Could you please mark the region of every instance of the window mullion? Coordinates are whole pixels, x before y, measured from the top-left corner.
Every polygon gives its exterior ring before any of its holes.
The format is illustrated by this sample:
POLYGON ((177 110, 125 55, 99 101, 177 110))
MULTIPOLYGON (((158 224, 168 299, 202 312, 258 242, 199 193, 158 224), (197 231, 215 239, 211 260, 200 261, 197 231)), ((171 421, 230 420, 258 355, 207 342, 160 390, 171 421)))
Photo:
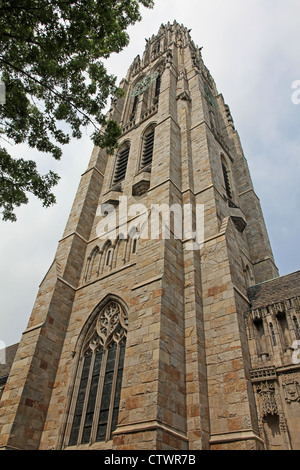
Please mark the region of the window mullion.
POLYGON ((80 360, 78 370, 76 375, 76 379, 74 387, 74 391, 69 412, 72 419, 68 420, 68 421, 65 434, 65 445, 67 446, 69 441, 72 428, 73 422, 76 406, 79 389, 82 374, 84 363, 84 357, 81 357, 80 360))
POLYGON ((99 419, 100 410, 102 397, 103 387, 105 376, 106 366, 108 354, 107 348, 104 352, 102 359, 101 368, 99 376, 99 380, 98 384, 97 395, 95 404, 94 415, 91 433, 90 442, 94 443, 96 439, 98 425, 99 419))
POLYGON ((113 378, 111 394, 109 412, 108 416, 107 429, 106 436, 106 440, 107 442, 110 438, 111 430, 111 425, 113 412, 116 383, 117 379, 119 362, 120 350, 120 343, 118 343, 117 346, 115 361, 113 378))
POLYGON ((81 418, 79 431, 77 445, 81 444, 84 426, 85 420, 88 401, 90 392, 90 388, 92 379, 93 372, 95 359, 95 352, 93 351, 91 362, 90 366, 88 379, 87 384, 84 401, 82 414, 81 418))

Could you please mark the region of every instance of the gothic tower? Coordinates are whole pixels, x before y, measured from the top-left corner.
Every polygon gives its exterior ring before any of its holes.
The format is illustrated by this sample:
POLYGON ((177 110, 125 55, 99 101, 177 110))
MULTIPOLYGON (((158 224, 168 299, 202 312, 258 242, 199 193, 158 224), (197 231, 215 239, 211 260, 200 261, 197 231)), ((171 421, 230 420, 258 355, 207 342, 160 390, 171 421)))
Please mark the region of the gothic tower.
POLYGON ((225 103, 186 28, 174 22, 162 25, 157 35, 147 40, 143 56, 135 58, 120 86, 125 92, 123 98, 113 101, 109 114, 123 129, 118 149, 112 157, 99 148, 94 148, 87 170, 82 176, 72 209, 53 262, 41 284, 28 326, 24 332, 3 395, 0 410, 0 445, 4 448, 35 449, 175 449, 179 450, 224 449, 263 449, 265 444, 261 433, 254 390, 251 381, 251 358, 244 315, 251 307, 248 293, 250 287, 278 277, 259 201, 254 191, 248 167, 229 108, 225 103), (161 208, 175 208, 167 221, 161 208), (203 227, 199 240, 197 228, 203 227))

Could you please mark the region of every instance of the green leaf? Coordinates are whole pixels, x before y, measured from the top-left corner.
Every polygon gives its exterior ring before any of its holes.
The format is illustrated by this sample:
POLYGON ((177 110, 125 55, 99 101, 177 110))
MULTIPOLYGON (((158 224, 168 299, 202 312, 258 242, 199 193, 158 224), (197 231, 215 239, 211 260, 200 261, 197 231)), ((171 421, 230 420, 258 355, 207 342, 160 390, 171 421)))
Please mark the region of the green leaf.
MULTIPOLYGON (((71 138, 81 138, 83 128, 91 124, 94 130, 91 136, 95 144, 105 148, 111 154, 116 147, 121 131, 117 123, 110 120, 107 124, 104 113, 109 97, 122 97, 124 92, 116 87, 116 77, 110 75, 104 66, 102 60, 107 58, 114 52, 120 52, 129 42, 127 28, 141 19, 140 6, 153 8, 153 0, 79 0, 72 2, 57 0, 12 0, 0 3, 0 77, 6 84, 6 104, 0 107, 0 117, 2 146, 7 139, 16 144, 23 143, 42 152, 50 153, 55 159, 60 159, 62 154, 60 146, 69 143, 71 138), (64 133, 57 124, 63 125, 64 133)), ((46 207, 54 203, 55 199, 51 190, 58 180, 58 176, 50 172, 45 176, 41 176, 31 160, 16 159, 4 149, 0 147, 0 205, 3 220, 17 220, 13 209, 28 202, 26 193, 30 192, 40 199, 46 207)))

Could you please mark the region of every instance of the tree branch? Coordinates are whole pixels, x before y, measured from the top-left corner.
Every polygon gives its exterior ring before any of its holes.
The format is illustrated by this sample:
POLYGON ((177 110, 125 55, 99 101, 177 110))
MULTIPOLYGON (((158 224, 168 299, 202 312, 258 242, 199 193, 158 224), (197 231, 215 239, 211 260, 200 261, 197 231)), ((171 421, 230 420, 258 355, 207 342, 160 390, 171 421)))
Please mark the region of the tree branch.
POLYGON ((94 127, 97 131, 101 130, 97 127, 92 119, 69 100, 65 98, 65 97, 55 90, 31 75, 25 71, 7 61, 1 56, 0 57, 0 61, 22 74, 26 76, 31 80, 46 88, 47 89, 56 96, 60 98, 61 100, 65 101, 69 104, 88 120, 94 127))

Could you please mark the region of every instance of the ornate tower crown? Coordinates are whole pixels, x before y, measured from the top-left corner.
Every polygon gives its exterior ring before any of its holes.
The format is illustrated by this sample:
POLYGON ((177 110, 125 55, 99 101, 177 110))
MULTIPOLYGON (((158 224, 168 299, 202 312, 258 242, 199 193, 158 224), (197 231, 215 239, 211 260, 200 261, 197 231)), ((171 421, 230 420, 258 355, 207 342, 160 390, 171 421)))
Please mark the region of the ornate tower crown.
POLYGON ((171 25, 169 21, 166 25, 161 25, 157 35, 152 35, 150 39, 145 39, 146 43, 145 49, 141 60, 140 55, 138 55, 134 60, 129 69, 129 76, 126 78, 134 77, 141 72, 147 67, 152 64, 165 54, 170 58, 172 57, 172 49, 174 45, 180 48, 186 48, 189 44, 193 51, 195 59, 199 62, 200 66, 201 56, 200 50, 193 42, 190 35, 190 30, 174 21, 171 25))

